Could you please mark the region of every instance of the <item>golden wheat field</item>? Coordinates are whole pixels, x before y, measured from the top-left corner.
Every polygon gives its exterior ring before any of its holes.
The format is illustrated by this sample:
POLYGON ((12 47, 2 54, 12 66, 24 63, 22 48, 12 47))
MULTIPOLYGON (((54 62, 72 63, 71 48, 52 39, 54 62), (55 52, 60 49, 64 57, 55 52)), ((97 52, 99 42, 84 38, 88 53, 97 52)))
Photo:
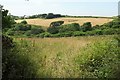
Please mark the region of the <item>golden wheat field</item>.
MULTIPOLYGON (((64 38, 66 37, 60 38, 29 38, 15 38, 15 41, 25 40, 29 42, 30 41, 33 43, 28 45, 30 45, 32 49, 26 53, 28 57, 29 55, 32 61, 33 60, 37 67, 37 73, 38 77, 44 77, 61 78, 67 78, 71 77, 75 78, 80 77, 80 71, 78 71, 78 66, 75 64, 74 59, 82 52, 83 48, 90 44, 94 44, 96 42, 101 42, 107 40, 109 40, 113 37, 109 36, 90 36, 86 37, 72 37, 64 38)), ((30 49, 25 49, 28 50, 30 49)))
MULTIPOLYGON (((38 25, 46 27, 49 27, 50 23, 56 21, 64 21, 64 24, 77 23, 79 23, 81 25, 86 22, 91 22, 93 26, 97 25, 101 25, 108 22, 112 21, 114 19, 102 18, 61 18, 47 19, 41 19, 38 18, 34 19, 25 19, 28 23, 29 24, 38 25)), ((16 20, 17 23, 19 23, 23 20, 16 20)))

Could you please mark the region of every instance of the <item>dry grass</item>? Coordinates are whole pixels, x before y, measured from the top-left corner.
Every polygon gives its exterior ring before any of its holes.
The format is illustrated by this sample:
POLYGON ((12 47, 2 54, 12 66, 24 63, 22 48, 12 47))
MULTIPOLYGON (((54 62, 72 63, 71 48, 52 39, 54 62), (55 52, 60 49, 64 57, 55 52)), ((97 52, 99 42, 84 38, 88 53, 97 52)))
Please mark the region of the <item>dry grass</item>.
MULTIPOLYGON (((29 24, 38 25, 42 26, 47 27, 49 26, 51 22, 63 20, 61 21, 64 21, 64 24, 77 23, 79 23, 81 25, 86 22, 91 22, 93 26, 96 25, 101 25, 108 22, 112 21, 114 19, 100 18, 62 18, 48 19, 39 19, 35 18, 37 19, 25 19, 28 23, 29 24)), ((21 22, 23 20, 16 20, 17 23, 21 22)))
POLYGON ((43 38, 45 39, 37 38, 18 38, 16 39, 15 37, 15 40, 20 40, 18 41, 23 40, 32 41, 32 44, 30 44, 33 49, 34 49, 33 54, 29 54, 31 55, 31 60, 32 58, 37 65, 38 67, 38 73, 37 73, 39 77, 44 77, 61 78, 66 78, 73 77, 75 78, 80 76, 78 71, 77 66, 75 66, 74 60, 77 55, 80 54, 82 48, 87 46, 88 44, 92 44, 96 42, 97 40, 97 42, 107 40, 111 39, 110 38, 108 35, 108 37, 104 36, 95 36, 91 37, 87 36, 89 37, 77 37, 61 38, 43 38))

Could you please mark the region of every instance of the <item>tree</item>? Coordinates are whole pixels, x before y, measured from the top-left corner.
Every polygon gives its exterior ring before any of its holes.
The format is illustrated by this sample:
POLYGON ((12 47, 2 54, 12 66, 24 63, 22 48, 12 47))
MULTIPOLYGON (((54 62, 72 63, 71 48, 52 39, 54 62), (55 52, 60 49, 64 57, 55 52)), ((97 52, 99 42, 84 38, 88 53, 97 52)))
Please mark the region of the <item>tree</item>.
POLYGON ((47 29, 47 33, 48 32, 52 34, 55 34, 59 32, 58 27, 54 26, 50 27, 48 27, 47 29))
POLYGON ((65 21, 54 21, 56 22, 52 22, 49 27, 53 27, 62 25, 64 22, 65 21))
POLYGON ((92 30, 92 26, 91 22, 87 22, 82 25, 82 29, 84 32, 92 30))
POLYGON ((45 32, 42 28, 37 28, 35 27, 31 29, 31 34, 36 34, 34 35, 39 34, 45 32))
POLYGON ((20 23, 27 24, 27 21, 23 20, 24 21, 20 21, 22 22, 20 23))
POLYGON ((47 14, 46 19, 50 19, 54 18, 54 14, 52 13, 48 13, 48 16, 47 14))
POLYGON ((47 15, 48 14, 41 14, 41 18, 45 18, 47 15))
POLYGON ((77 23, 73 23, 71 24, 61 25, 59 28, 59 32, 63 32, 74 31, 79 31, 80 29, 80 25, 77 23))
POLYGON ((13 18, 9 15, 8 14, 9 11, 4 9, 2 9, 2 29, 9 28, 13 27, 12 26, 12 24, 16 23, 15 22, 13 18))

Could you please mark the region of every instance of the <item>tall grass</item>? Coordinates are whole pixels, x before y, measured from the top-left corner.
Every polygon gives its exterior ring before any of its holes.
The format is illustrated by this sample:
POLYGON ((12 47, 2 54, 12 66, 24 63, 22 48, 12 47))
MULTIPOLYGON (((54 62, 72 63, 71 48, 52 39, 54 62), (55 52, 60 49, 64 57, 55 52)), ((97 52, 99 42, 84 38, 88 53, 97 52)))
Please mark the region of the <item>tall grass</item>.
POLYGON ((119 53, 119 51, 117 45, 117 41, 113 39, 113 36, 94 36, 88 37, 90 36, 86 37, 81 37, 63 38, 46 38, 42 39, 36 38, 25 38, 19 39, 21 38, 16 38, 13 40, 19 44, 17 48, 20 49, 19 55, 22 55, 22 58, 21 58, 25 66, 27 62, 27 60, 25 60, 26 56, 31 63, 31 68, 27 67, 25 68, 28 69, 27 77, 29 77, 29 70, 34 71, 32 72, 36 75, 32 77, 43 78, 72 78, 90 78, 109 77, 118 77, 119 69, 119 59, 117 58, 119 53), (109 66, 110 64, 110 68, 109 66))

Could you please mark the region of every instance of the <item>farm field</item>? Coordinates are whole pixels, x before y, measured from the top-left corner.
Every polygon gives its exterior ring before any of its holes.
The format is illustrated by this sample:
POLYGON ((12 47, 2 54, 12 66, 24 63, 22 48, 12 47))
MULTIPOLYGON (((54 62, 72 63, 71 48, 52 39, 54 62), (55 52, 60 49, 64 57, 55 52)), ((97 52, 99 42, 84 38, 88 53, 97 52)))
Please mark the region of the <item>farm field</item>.
POLYGON ((116 12, 120 11, 116 8, 119 8, 118 2, 96 2, 88 1, 84 2, 78 1, 73 1, 67 2, 64 0, 52 1, 48 0, 38 1, 29 0, 11 1, 7 2, 7 0, 3 0, 0 6, 1 11, 0 12, 2 20, 0 20, 1 24, 1 52, 1 61, 2 68, 1 72, 2 74, 0 78, 4 80, 15 79, 23 78, 24 79, 45 79, 49 78, 55 80, 62 78, 66 80, 70 78, 70 80, 74 78, 83 79, 91 78, 92 79, 108 79, 120 79, 120 15, 116 12), (5 8, 10 7, 7 9, 5 8))
MULTIPOLYGON (((49 27, 50 23, 56 21, 64 21, 64 24, 62 25, 66 24, 75 23, 79 23, 81 25, 86 22, 91 22, 93 26, 97 25, 101 25, 108 22, 112 21, 114 19, 102 18, 61 18, 47 19, 41 19, 37 18, 35 19, 24 19, 26 20, 28 24, 37 25, 44 26, 45 27, 49 27)), ((16 20, 17 23, 19 23, 23 20, 16 20)))
POLYGON ((20 54, 28 55, 32 62, 33 61, 35 66, 37 66, 37 77, 42 77, 63 78, 67 78, 71 77, 75 78, 79 77, 79 78, 81 77, 81 73, 79 67, 77 66, 75 62, 75 58, 76 58, 83 52, 85 47, 87 47, 89 45, 93 44, 97 42, 99 42, 101 43, 105 41, 109 41, 112 40, 113 36, 91 36, 86 37, 77 37, 59 38, 46 38, 42 39, 38 38, 14 38, 15 43, 16 42, 20 42, 18 43, 22 45, 19 47, 25 48, 25 51, 20 54), (21 41, 27 41, 27 44, 30 46, 28 47, 23 46, 26 45, 26 42, 22 42, 21 44, 21 41))

